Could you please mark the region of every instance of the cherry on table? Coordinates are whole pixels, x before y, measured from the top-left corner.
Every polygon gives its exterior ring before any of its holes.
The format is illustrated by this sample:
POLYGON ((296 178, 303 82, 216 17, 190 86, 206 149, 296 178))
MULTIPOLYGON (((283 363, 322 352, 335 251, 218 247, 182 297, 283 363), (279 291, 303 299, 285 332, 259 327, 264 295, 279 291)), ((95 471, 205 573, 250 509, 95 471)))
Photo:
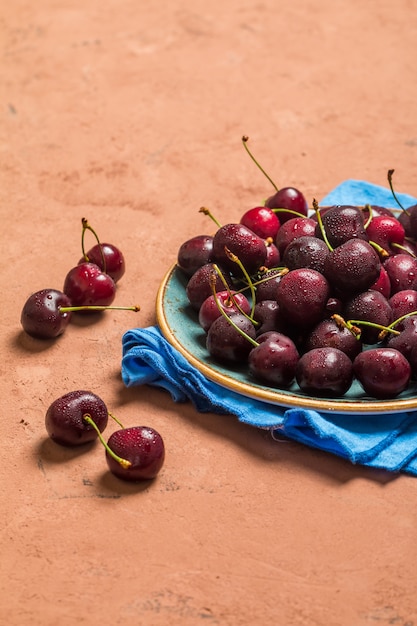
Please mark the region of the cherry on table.
POLYGON ((282 277, 281 281, 277 284, 276 299, 280 307, 280 312, 285 320, 286 319, 293 325, 299 328, 314 327, 323 317, 325 309, 330 293, 329 283, 323 274, 311 268, 299 268, 290 271, 282 277))
POLYGON ((107 274, 102 271, 99 266, 94 263, 84 262, 72 268, 67 274, 64 281, 63 291, 69 298, 73 306, 95 305, 104 306, 108 306, 114 301, 116 293, 116 288, 114 280, 107 274))
MULTIPOLYGON (((325 263, 324 274, 333 288, 339 293, 343 293, 346 295, 360 292, 369 289, 379 277, 381 265, 379 255, 367 241, 356 238, 352 238, 332 250, 326 259, 325 263)), ((387 261, 394 257, 389 257, 387 261)))
POLYGON ((412 313, 417 311, 417 291, 414 289, 404 289, 406 290, 401 290, 395 293, 389 298, 389 302, 392 310, 392 319, 396 320, 405 315, 408 315, 412 313))
POLYGON ((48 408, 45 417, 45 427, 50 438, 57 443, 66 446, 75 446, 94 441, 98 436, 97 430, 102 433, 108 424, 108 411, 106 405, 102 399, 91 391, 83 390, 75 390, 67 393, 54 401, 48 408), (87 417, 93 421, 96 427, 93 427, 85 418, 87 417))
POLYGON ((61 312, 61 307, 70 307, 72 303, 66 294, 56 289, 44 289, 34 293, 26 300, 21 313, 21 324, 24 330, 32 337, 42 339, 52 339, 57 337, 64 333, 71 318, 71 311, 61 312))
POLYGON ((86 252, 84 257, 80 259, 78 265, 87 262, 96 264, 102 271, 110 276, 115 283, 119 281, 125 273, 126 267, 125 260, 123 254, 115 245, 108 243, 101 243, 95 245, 86 252))
POLYGON ((162 436, 154 428, 147 426, 134 426, 120 429, 112 433, 107 442, 106 451, 106 461, 111 472, 120 479, 130 482, 138 482, 155 478, 163 466, 165 458, 165 445, 162 436))
POLYGON ((321 222, 317 223, 315 230, 315 235, 319 238, 324 238, 323 229, 331 247, 335 248, 349 240, 355 238, 367 241, 368 237, 364 223, 364 217, 360 208, 356 206, 346 205, 335 205, 328 209, 323 215, 320 212, 321 222))
POLYGON ((399 291, 410 289, 417 289, 417 259, 412 257, 407 253, 399 253, 389 257, 384 261, 383 265, 389 276, 391 287, 391 293, 393 294, 399 291))
POLYGON ((276 237, 275 242, 282 259, 287 247, 291 242, 298 238, 306 236, 315 236, 316 223, 312 218, 306 217, 293 217, 286 221, 281 227, 276 237))

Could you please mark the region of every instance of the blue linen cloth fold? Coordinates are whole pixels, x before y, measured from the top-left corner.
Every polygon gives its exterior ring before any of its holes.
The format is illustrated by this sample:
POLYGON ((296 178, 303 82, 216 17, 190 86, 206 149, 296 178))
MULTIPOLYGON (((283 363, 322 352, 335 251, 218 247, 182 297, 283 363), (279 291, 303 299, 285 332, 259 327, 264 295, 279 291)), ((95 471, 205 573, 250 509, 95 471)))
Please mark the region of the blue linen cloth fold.
MULTIPOLYGON (((236 416, 242 422, 260 428, 270 430, 273 436, 282 435, 311 447, 317 448, 347 459, 353 463, 395 472, 403 472, 417 476, 417 411, 377 415, 360 415, 329 413, 320 413, 314 410, 282 407, 243 396, 210 381, 190 364, 163 336, 158 327, 152 326, 145 328, 135 328, 128 331, 122 336, 122 353, 121 374, 125 386, 148 385, 162 388, 169 392, 175 402, 191 401, 197 411, 236 416)), ((321 205, 340 204, 370 204, 396 208, 391 191, 364 181, 348 180, 337 187, 321 201, 321 205)), ((404 207, 412 206, 417 200, 410 195, 396 193, 397 197, 404 207)))

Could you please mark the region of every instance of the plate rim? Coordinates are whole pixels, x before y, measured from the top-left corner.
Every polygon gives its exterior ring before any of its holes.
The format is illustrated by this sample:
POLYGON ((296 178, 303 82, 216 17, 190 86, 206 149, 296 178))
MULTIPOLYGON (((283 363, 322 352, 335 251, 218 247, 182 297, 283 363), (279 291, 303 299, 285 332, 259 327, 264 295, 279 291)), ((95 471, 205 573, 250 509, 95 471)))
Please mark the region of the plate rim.
POLYGON ((182 271, 175 262, 165 274, 159 287, 156 300, 156 317, 157 323, 165 339, 193 366, 209 380, 216 383, 225 388, 236 392, 243 396, 258 400, 266 403, 288 408, 297 408, 315 410, 327 413, 336 413, 368 415, 377 414, 389 414, 405 412, 417 409, 417 396, 411 398, 380 400, 339 400, 333 405, 333 399, 305 397, 283 393, 274 388, 269 389, 236 380, 231 376, 226 375, 197 358, 178 340, 170 326, 165 311, 165 295, 170 282, 176 271, 182 271))

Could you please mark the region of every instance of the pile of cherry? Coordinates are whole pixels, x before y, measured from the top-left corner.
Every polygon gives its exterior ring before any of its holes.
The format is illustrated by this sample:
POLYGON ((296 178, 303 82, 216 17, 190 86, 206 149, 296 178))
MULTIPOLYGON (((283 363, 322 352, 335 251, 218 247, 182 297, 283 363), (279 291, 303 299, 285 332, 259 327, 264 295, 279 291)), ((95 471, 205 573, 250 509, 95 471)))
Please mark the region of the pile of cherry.
MULTIPOLYGON (((125 273, 125 259, 119 248, 112 244, 106 243, 101 243, 95 231, 84 217, 83 217, 81 244, 83 255, 76 266, 69 270, 64 280, 63 289, 43 289, 34 293, 27 299, 21 314, 21 323, 25 331, 33 337, 40 339, 53 339, 64 333, 74 312, 82 313, 105 310, 111 307, 116 295, 116 284, 125 273), (86 252, 85 247, 85 235, 86 231, 91 231, 97 240, 96 244, 86 252)), ((138 306, 120 308, 138 311, 138 306)))
MULTIPOLYGON (((45 415, 45 427, 50 438, 59 445, 70 447, 84 445, 97 439, 103 444, 108 467, 115 476, 126 481, 135 482, 154 478, 159 472, 164 462, 165 450, 163 439, 156 430, 148 426, 125 427, 108 410, 103 400, 91 391, 77 390, 69 392, 52 402, 45 415), (121 427, 111 434, 107 443, 101 435, 107 426, 109 416, 121 427)), ((66 275, 62 290, 44 289, 32 294, 25 303, 21 315, 21 323, 26 333, 37 339, 55 339, 64 333, 73 313, 83 314, 111 309, 139 311, 139 306, 125 307, 112 306, 116 293, 116 284, 125 273, 125 260, 121 251, 113 244, 101 243, 96 232, 84 217, 82 223, 82 258, 66 275), (85 252, 85 234, 90 230, 98 242, 90 249, 85 252)))
MULTIPOLYGON (((214 235, 199 235, 184 242, 179 248, 177 264, 187 278, 186 293, 190 305, 198 314, 199 323, 206 334, 206 345, 209 355, 224 364, 247 364, 249 376, 259 383, 279 389, 296 388, 313 397, 343 398, 356 379, 366 396, 378 399, 396 398, 417 379, 417 205, 396 211, 385 207, 340 205, 320 208, 315 200, 310 210, 303 194, 293 187, 276 188, 276 193, 261 206, 250 209, 242 215, 239 222, 220 225, 208 209, 201 208, 218 226, 214 235)), ((394 199, 399 203, 392 186, 392 169, 387 174, 394 199)))

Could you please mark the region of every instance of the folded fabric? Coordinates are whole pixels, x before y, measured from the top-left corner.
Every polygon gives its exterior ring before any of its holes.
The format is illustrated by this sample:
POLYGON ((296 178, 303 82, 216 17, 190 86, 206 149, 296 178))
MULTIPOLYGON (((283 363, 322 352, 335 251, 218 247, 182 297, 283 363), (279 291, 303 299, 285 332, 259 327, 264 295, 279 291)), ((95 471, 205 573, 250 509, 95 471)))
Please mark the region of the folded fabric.
MULTIPOLYGON (((243 396, 209 380, 188 362, 164 337, 158 327, 153 326, 146 328, 136 328, 126 332, 122 339, 122 378, 126 386, 150 385, 162 388, 169 392, 175 402, 191 401, 198 412, 212 412, 225 415, 234 415, 242 422, 258 428, 268 429, 274 437, 283 436, 347 459, 354 463, 396 472, 405 472, 417 476, 417 412, 371 415, 361 415, 329 413, 320 413, 314 410, 295 408, 289 409, 243 396)), ((322 200, 321 205, 338 204, 371 204, 394 207, 391 191, 360 181, 346 181, 322 200)), ((399 201, 406 207, 415 204, 416 200, 406 194, 397 194, 399 201)))

